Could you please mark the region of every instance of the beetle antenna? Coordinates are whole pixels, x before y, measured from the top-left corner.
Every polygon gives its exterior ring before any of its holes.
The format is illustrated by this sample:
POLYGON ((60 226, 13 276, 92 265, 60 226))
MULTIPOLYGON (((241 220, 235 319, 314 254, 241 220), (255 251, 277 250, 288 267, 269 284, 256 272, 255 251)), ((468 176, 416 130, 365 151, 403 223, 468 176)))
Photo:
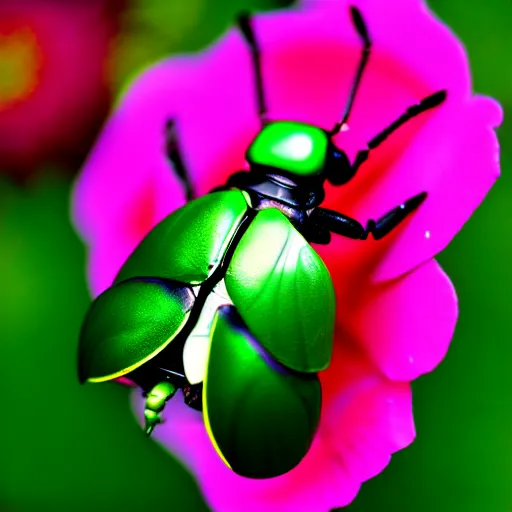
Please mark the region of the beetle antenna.
POLYGON ((350 115, 357 91, 359 87, 363 72, 365 68, 369 58, 371 46, 371 42, 366 25, 360 12, 356 7, 351 6, 350 11, 352 22, 363 43, 363 47, 361 56, 354 81, 353 82, 341 121, 338 122, 330 132, 331 136, 333 136, 341 130, 343 126, 347 124, 350 115))
POLYGON ((244 38, 250 49, 255 74, 258 106, 258 113, 263 125, 265 125, 267 121, 266 116, 267 110, 265 101, 261 65, 261 53, 253 29, 251 16, 247 13, 243 13, 237 18, 238 26, 244 38))

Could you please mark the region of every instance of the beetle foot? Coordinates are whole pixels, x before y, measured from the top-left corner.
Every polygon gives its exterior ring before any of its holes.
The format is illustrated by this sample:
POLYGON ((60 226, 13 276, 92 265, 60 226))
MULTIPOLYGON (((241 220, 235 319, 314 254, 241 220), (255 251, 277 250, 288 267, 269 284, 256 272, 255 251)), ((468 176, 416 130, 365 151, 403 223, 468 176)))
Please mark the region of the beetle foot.
POLYGON ((162 420, 159 414, 164 408, 166 402, 176 393, 176 387, 168 381, 158 383, 146 396, 146 404, 144 413, 145 419, 145 431, 147 436, 150 436, 156 425, 162 422, 162 420))
POLYGON ((148 437, 152 434, 156 425, 162 422, 161 418, 160 418, 159 414, 152 410, 146 409, 144 413, 145 419, 145 432, 148 437))
POLYGON ((183 387, 184 400, 185 404, 194 409, 198 411, 202 411, 202 393, 203 387, 202 383, 198 383, 200 384, 188 385, 183 387))

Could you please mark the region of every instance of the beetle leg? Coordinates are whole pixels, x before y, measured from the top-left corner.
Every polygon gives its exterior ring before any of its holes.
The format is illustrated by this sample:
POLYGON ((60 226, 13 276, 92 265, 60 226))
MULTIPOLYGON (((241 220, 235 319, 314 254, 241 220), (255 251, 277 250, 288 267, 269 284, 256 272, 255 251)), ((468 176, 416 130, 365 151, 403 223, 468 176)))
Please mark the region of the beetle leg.
POLYGON ((367 149, 362 150, 357 153, 354 161, 350 167, 351 174, 347 177, 346 182, 355 175, 359 168, 368 158, 371 150, 376 148, 401 126, 420 114, 438 106, 446 99, 446 91, 441 90, 425 98, 418 103, 408 108, 404 113, 367 143, 367 149))
POLYGON ((150 436, 156 425, 162 421, 159 413, 164 409, 166 403, 176 392, 176 387, 167 381, 163 381, 154 386, 151 391, 147 394, 144 414, 145 418, 145 431, 148 436, 150 436))
POLYGON ((314 243, 324 245, 328 245, 331 240, 331 232, 324 226, 322 224, 310 222, 306 222, 297 228, 304 238, 310 243, 314 243))
POLYGON ((251 54, 252 63, 254 71, 256 83, 256 88, 258 108, 258 114, 263 125, 267 123, 266 116, 267 110, 264 91, 262 73, 260 48, 253 29, 251 16, 247 13, 242 13, 238 18, 237 23, 242 35, 249 47, 251 54))
POLYGON ((176 131, 175 121, 171 119, 167 121, 165 130, 166 154, 173 165, 174 171, 184 186, 187 202, 197 197, 189 174, 184 163, 178 143, 178 139, 176 131))
POLYGON ((308 221, 314 226, 322 227, 330 232, 344 236, 353 239, 360 239, 364 236, 365 230, 362 224, 356 220, 341 213, 324 208, 318 207, 311 214, 308 221))
POLYGON ((194 409, 202 412, 202 402, 203 382, 191 385, 187 385, 183 387, 184 400, 185 404, 194 409))
POLYGON ((363 18, 359 10, 355 6, 350 6, 350 12, 353 24, 363 43, 363 47, 355 78, 352 85, 342 118, 334 127, 331 132, 331 134, 337 134, 341 129, 348 121, 355 98, 362 76, 370 55, 371 42, 367 28, 363 18))
POLYGON ((366 239, 371 232, 375 240, 379 240, 388 234, 404 220, 408 216, 420 206, 427 197, 427 193, 423 192, 411 198, 389 212, 378 220, 377 221, 371 220, 368 221, 364 237, 361 239, 366 239))
POLYGON ((376 221, 369 220, 365 229, 361 223, 352 218, 335 211, 322 208, 316 208, 312 213, 310 217, 312 223, 322 226, 332 232, 353 239, 357 239, 366 240, 371 232, 375 240, 379 240, 389 233, 403 221, 408 216, 420 206, 427 196, 426 191, 411 198, 392 210, 376 221))

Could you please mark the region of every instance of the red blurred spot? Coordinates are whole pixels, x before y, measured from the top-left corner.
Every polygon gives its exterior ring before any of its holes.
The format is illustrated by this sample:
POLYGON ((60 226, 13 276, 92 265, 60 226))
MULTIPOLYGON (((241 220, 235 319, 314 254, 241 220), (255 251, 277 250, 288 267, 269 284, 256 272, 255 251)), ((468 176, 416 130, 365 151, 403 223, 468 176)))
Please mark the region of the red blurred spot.
POLYGON ((155 225, 158 221, 157 202, 157 197, 158 191, 156 185, 153 181, 147 181, 137 194, 127 206, 124 215, 121 216, 122 224, 119 230, 119 234, 124 237, 127 243, 134 248, 155 225))

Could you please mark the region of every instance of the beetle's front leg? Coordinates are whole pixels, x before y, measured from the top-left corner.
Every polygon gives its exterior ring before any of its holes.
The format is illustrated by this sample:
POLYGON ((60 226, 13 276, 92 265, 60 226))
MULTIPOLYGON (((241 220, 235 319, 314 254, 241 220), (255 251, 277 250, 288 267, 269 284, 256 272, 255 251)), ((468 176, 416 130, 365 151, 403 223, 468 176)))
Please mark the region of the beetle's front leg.
POLYGON ((164 408, 166 403, 176 392, 176 387, 168 381, 163 381, 154 386, 150 392, 146 396, 146 401, 144 413, 145 419, 145 432, 149 437, 157 424, 161 423, 160 413, 164 408))
POLYGON ((365 231, 365 236, 361 239, 366 239, 371 232, 375 240, 379 240, 388 234, 404 220, 408 216, 420 206, 427 197, 427 193, 423 192, 413 197, 389 212, 378 220, 377 221, 369 220, 365 231))
POLYGON ((302 235, 309 243, 313 243, 323 245, 328 245, 331 240, 331 232, 324 226, 319 223, 315 223, 313 219, 309 218, 307 222, 300 226, 297 226, 297 228, 302 235))
POLYGON ((375 240, 379 240, 388 234, 420 206, 427 197, 427 193, 423 192, 411 198, 392 210, 376 221, 369 220, 365 229, 361 223, 356 220, 337 212, 322 208, 316 208, 310 217, 313 223, 324 226, 331 232, 353 239, 357 239, 366 240, 371 232, 375 240))
POLYGON ((363 239, 365 236, 365 229, 358 221, 338 212, 324 208, 318 207, 311 214, 309 218, 310 229, 312 232, 314 227, 318 231, 321 229, 330 233, 335 233, 353 239, 363 239))

